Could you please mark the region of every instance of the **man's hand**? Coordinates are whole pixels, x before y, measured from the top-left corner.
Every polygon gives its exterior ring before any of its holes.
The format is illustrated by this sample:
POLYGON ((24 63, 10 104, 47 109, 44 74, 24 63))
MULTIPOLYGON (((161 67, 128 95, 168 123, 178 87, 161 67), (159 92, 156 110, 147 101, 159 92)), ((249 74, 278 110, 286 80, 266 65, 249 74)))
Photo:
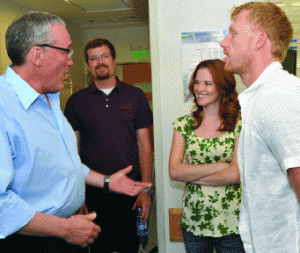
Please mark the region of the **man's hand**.
POLYGON ((95 238, 97 238, 98 235, 101 230, 100 226, 96 225, 93 221, 96 217, 96 213, 89 213, 91 214, 83 215, 74 215, 67 219, 67 220, 69 224, 68 228, 67 233, 64 238, 69 243, 76 244, 85 247, 89 244, 93 243, 95 238))
POLYGON ((138 195, 140 192, 146 188, 151 187, 152 183, 141 182, 137 182, 132 180, 127 177, 127 174, 132 170, 132 166, 131 165, 126 168, 114 174, 110 177, 109 189, 114 192, 126 194, 132 196, 138 195))
POLYGON ((132 209, 133 211, 136 207, 136 205, 137 201, 141 201, 142 205, 142 214, 141 218, 144 222, 148 220, 149 216, 150 209, 151 205, 151 198, 150 194, 145 191, 142 191, 138 196, 138 197, 132 209))

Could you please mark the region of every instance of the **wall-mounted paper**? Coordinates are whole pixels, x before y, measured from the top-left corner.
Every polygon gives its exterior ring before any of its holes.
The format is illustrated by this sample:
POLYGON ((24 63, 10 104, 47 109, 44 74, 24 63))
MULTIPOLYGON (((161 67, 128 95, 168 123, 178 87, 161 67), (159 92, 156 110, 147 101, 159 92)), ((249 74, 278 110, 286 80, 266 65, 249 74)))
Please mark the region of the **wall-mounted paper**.
POLYGON ((190 78, 197 64, 203 60, 210 59, 224 59, 224 55, 223 50, 220 46, 221 41, 224 39, 228 32, 227 30, 223 30, 219 31, 211 31, 189 32, 184 32, 181 34, 182 48, 182 72, 183 76, 184 98, 184 102, 192 101, 193 99, 189 91, 189 84, 190 78))

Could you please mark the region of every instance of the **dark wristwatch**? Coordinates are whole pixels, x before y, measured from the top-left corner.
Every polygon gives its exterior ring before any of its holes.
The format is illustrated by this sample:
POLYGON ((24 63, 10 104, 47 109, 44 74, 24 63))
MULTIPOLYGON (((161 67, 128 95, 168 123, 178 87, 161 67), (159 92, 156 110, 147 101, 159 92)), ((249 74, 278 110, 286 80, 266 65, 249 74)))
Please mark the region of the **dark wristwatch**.
POLYGON ((154 193, 154 191, 153 187, 148 187, 150 188, 145 188, 143 191, 147 192, 151 197, 154 193))
POLYGON ((105 176, 104 179, 104 187, 103 188, 106 193, 109 193, 110 192, 109 189, 110 176, 105 176))

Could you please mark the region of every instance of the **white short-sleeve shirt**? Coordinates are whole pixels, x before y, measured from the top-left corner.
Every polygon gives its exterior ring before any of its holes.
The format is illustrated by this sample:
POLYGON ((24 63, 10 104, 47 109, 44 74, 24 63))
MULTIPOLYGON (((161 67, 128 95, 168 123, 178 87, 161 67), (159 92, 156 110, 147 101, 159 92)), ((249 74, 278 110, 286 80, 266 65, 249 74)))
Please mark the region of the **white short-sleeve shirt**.
POLYGON ((300 166, 300 79, 283 70, 280 62, 273 62, 252 85, 239 96, 242 112, 242 122, 243 128, 240 135, 238 159, 240 170, 243 193, 242 194, 242 205, 239 228, 246 252, 257 253, 261 252, 268 253, 300 253, 300 247, 300 222, 299 218, 300 212, 300 207, 287 175, 287 169, 300 166))

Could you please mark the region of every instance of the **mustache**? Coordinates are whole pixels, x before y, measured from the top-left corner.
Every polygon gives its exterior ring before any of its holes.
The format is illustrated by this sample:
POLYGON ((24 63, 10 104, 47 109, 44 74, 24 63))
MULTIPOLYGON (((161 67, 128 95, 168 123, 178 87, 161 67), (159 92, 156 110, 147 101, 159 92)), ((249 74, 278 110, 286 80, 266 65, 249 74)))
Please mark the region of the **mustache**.
POLYGON ((95 69, 98 69, 102 67, 108 67, 108 66, 104 64, 101 64, 97 65, 95 69))

